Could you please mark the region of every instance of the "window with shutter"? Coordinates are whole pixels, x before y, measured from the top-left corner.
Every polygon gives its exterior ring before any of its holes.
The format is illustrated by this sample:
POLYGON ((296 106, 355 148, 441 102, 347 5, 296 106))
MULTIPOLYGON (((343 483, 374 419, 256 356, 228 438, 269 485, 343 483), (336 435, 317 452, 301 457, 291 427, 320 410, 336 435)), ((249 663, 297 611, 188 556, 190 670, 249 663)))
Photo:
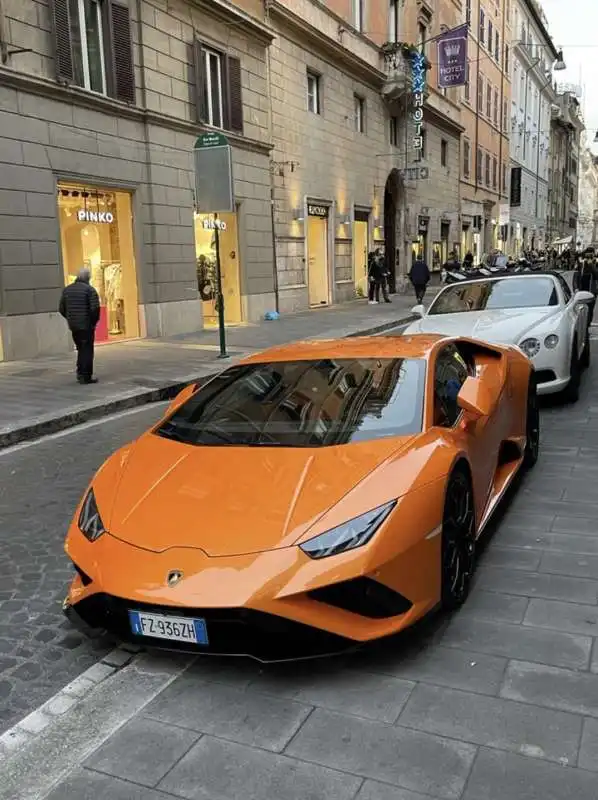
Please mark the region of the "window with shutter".
POLYGON ((122 102, 135 103, 135 79, 133 61, 130 12, 127 4, 111 0, 109 4, 110 18, 111 22, 110 29, 112 48, 112 85, 114 97, 122 102))
POLYGON ((74 77, 72 52, 71 47, 70 25, 69 4, 68 0, 50 0, 50 7, 53 25, 53 31, 55 43, 55 60, 56 76, 58 81, 72 83, 74 77))
POLYGON ((210 47, 206 47, 196 39, 194 48, 196 104, 197 120, 202 123, 239 133, 243 133, 243 107, 242 98, 241 63, 238 58, 226 55, 210 47))
POLYGON ((130 16, 127 3, 122 0, 50 0, 50 9, 52 13, 57 80, 79 86, 99 94, 106 94, 126 102, 135 102, 135 88, 130 16))

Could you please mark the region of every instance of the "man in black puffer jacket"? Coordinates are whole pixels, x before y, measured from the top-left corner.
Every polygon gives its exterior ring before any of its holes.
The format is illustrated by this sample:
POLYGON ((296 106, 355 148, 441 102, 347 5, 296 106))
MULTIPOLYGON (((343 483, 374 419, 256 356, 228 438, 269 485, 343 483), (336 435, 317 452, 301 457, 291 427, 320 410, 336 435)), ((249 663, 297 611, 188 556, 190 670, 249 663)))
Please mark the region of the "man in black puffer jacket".
POLYGON ((99 320, 100 312, 100 300, 97 292, 90 284, 90 270, 83 267, 79 272, 76 280, 63 290, 58 311, 66 320, 72 335, 73 340, 77 349, 77 382, 84 384, 97 383, 97 379, 93 377, 94 346, 95 328, 99 320))

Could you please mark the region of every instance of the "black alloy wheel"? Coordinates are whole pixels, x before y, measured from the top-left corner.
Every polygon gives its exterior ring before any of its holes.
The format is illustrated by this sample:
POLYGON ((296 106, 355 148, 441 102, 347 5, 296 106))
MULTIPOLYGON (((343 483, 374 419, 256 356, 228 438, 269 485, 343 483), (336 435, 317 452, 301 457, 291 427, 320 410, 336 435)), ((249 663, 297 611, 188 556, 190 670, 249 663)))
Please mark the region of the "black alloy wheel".
POLYGON ((540 441, 540 415, 535 377, 532 374, 528 387, 526 425, 526 443, 524 454, 523 465, 525 469, 530 469, 535 465, 539 457, 540 441))
POLYGON ((475 565, 475 515, 473 493, 470 479, 465 468, 457 467, 450 477, 447 485, 442 530, 441 601, 443 609, 452 610, 459 608, 468 596, 475 565))
POLYGON ((577 339, 575 338, 573 343, 570 364, 570 379, 563 393, 565 401, 569 403, 575 403, 579 400, 581 377, 581 371, 580 360, 577 354, 577 339))
POLYGON ((590 333, 590 328, 588 323, 584 340, 584 348, 580 357, 580 365, 583 370, 587 369, 590 365, 591 356, 590 333))

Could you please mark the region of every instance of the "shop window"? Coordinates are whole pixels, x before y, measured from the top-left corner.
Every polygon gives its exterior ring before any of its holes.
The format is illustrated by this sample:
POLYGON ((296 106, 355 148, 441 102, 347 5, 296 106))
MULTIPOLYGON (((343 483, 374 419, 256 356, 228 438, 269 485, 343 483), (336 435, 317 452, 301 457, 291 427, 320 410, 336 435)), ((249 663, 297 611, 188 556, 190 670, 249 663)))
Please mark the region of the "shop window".
POLYGON ((243 133, 243 106, 241 80, 241 61, 235 57, 205 46, 196 39, 195 48, 196 100, 198 121, 215 127, 239 133, 243 133))
POLYGON ((229 324, 237 324, 242 321, 237 213, 220 213, 217 219, 211 214, 195 213, 194 218, 196 259, 198 289, 203 308, 203 319, 205 327, 212 327, 218 325, 217 271, 216 273, 216 233, 219 238, 220 263, 225 322, 229 324))
POLYGON ((128 5, 120 0, 50 0, 50 9, 52 14, 56 73, 57 80, 82 87, 90 91, 109 95, 119 100, 131 103, 135 103, 135 87, 130 19, 128 5))
POLYGON ((139 337, 139 326, 137 280, 133 235, 132 200, 131 193, 93 187, 61 183, 58 187, 58 207, 62 257, 65 285, 76 280, 78 271, 85 266, 90 270, 92 284, 99 294, 101 309, 100 319, 96 331, 96 341, 101 342, 139 337))

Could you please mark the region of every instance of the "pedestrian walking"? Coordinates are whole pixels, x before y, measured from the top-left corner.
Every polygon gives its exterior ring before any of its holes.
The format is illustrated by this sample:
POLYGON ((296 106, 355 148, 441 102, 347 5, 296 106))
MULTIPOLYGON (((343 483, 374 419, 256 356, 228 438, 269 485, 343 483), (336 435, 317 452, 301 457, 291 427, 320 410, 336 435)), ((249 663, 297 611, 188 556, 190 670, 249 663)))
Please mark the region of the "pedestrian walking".
POLYGON ((593 320, 595 304, 596 304, 596 296, 598 292, 598 273, 594 253, 588 252, 581 257, 578 272, 579 276, 578 283, 578 289, 591 292, 594 296, 594 300, 589 303, 589 316, 588 321, 590 325, 593 320))
POLYGON ((422 303, 426 292, 427 286, 430 280, 430 272, 426 263, 420 255, 418 255, 409 272, 409 278, 415 290, 416 298, 418 304, 422 303))
POLYGON ((368 296, 369 304, 378 304, 380 301, 380 290, 382 290, 384 301, 388 303, 391 302, 388 296, 386 281, 386 270, 384 257, 380 249, 378 248, 369 254, 368 259, 368 275, 369 287, 368 296))
POLYGON ((59 312, 66 320, 77 350, 77 379, 79 383, 86 384, 97 383, 97 378, 93 377, 94 348, 95 330, 100 314, 100 301, 97 291, 90 285, 90 271, 86 268, 81 268, 75 281, 64 288, 59 305, 59 312))

